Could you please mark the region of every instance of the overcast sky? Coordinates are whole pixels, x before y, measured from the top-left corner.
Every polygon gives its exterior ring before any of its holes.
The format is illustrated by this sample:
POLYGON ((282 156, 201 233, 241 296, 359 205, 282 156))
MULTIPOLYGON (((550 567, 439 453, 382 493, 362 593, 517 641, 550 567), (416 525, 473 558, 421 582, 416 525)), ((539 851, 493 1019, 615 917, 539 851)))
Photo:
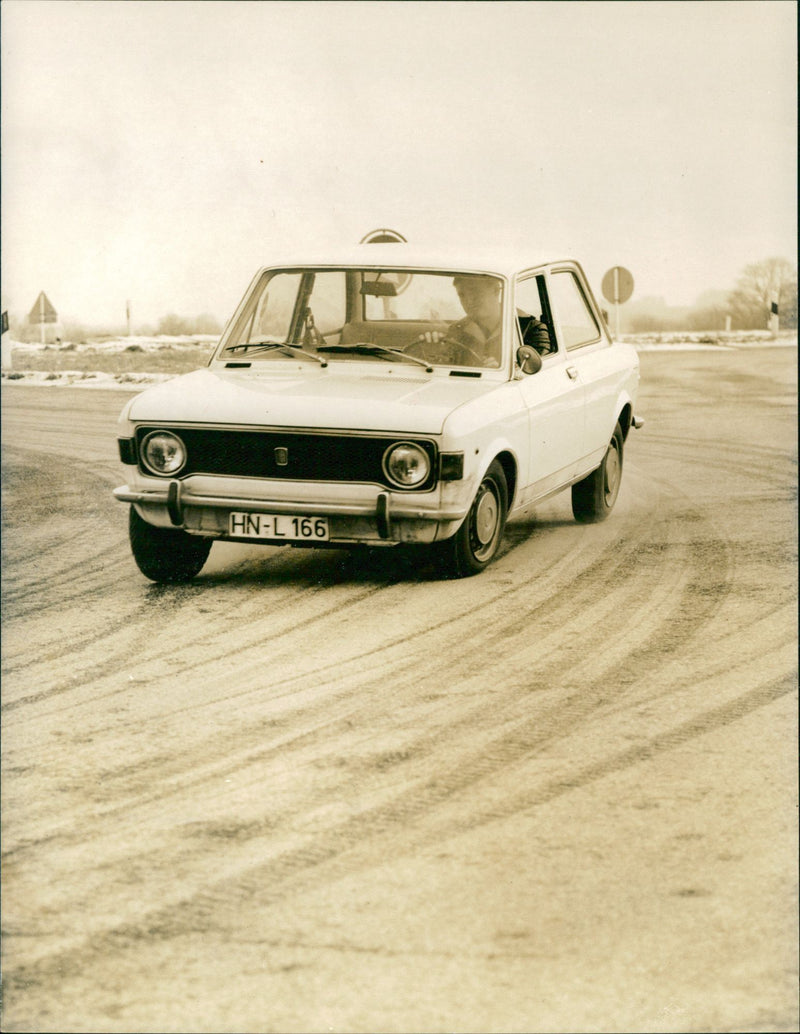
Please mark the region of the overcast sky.
POLYGON ((370 229, 390 225, 418 243, 490 242, 569 253, 583 262, 596 290, 606 269, 623 264, 635 275, 635 298, 662 296, 668 304, 690 304, 704 289, 729 289, 743 266, 766 257, 796 255, 796 4, 791 0, 692 2, 222 2, 2 0, 2 306, 25 315, 43 289, 63 318, 124 324, 126 298, 132 301, 134 323, 209 312, 226 319, 258 267, 320 240, 354 243, 370 229))

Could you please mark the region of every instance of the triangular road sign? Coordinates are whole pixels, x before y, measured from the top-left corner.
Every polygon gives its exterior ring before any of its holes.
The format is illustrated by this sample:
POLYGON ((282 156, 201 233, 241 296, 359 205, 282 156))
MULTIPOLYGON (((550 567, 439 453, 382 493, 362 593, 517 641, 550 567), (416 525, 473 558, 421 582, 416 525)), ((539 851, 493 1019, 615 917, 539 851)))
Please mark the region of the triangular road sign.
POLYGON ((44 292, 41 292, 27 317, 30 324, 55 323, 58 319, 56 311, 44 292))

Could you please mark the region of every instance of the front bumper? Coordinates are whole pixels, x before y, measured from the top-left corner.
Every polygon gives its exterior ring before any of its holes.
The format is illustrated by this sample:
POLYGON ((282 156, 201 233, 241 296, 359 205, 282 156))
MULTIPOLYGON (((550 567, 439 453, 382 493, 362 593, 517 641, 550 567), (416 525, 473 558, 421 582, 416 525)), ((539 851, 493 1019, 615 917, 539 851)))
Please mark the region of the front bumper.
POLYGON ((142 518, 157 526, 179 528, 193 534, 227 539, 230 512, 269 513, 328 518, 330 543, 343 545, 356 543, 391 544, 403 542, 431 542, 451 536, 464 519, 469 507, 467 487, 464 482, 442 485, 427 493, 397 493, 369 485, 250 482, 245 485, 225 483, 229 480, 196 475, 187 479, 150 483, 141 487, 125 485, 115 489, 113 494, 119 501, 135 505, 142 518))

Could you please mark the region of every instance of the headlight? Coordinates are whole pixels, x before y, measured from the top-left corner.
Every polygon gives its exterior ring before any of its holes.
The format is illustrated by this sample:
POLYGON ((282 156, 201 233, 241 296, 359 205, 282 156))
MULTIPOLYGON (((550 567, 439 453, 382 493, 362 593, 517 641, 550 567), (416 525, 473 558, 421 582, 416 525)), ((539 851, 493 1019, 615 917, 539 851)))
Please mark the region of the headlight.
POLYGON ((401 487, 408 488, 419 486, 425 482, 430 472, 430 461, 425 451, 417 445, 410 443, 402 443, 391 447, 385 452, 383 462, 384 471, 390 481, 401 487))
POLYGON ((144 465, 152 472, 159 475, 173 475, 180 471, 186 463, 187 453, 184 443, 174 434, 164 431, 155 431, 147 435, 143 440, 140 451, 144 465))

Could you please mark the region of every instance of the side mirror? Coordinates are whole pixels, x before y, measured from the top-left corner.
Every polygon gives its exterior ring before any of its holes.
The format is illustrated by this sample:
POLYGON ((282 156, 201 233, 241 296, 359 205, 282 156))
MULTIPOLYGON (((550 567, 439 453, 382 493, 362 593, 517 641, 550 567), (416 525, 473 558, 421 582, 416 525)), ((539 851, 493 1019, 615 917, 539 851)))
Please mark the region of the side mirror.
POLYGON ((518 348, 516 355, 516 360, 519 367, 523 373, 529 375, 537 373, 542 367, 542 359, 539 353, 532 347, 528 345, 523 345, 518 348))

